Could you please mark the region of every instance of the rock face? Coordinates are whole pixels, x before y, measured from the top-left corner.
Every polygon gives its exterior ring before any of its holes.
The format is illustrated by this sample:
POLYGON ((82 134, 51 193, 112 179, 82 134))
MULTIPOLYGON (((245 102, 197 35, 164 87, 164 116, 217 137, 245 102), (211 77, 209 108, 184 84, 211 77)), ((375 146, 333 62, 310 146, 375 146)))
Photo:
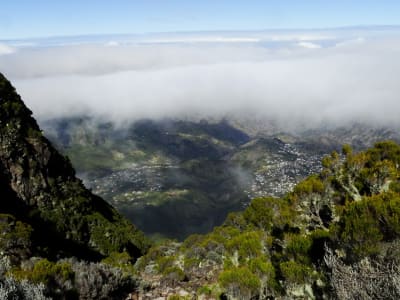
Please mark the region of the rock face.
POLYGON ((75 177, 75 172, 67 158, 58 153, 47 139, 43 136, 39 127, 32 116, 32 112, 27 108, 8 80, 0 72, 0 213, 11 214, 32 226, 34 230, 33 242, 38 252, 43 251, 50 255, 57 255, 64 254, 87 258, 101 257, 115 251, 126 251, 136 258, 142 254, 147 247, 147 243, 142 233, 120 215, 102 199, 94 195, 84 187, 81 181, 75 177))

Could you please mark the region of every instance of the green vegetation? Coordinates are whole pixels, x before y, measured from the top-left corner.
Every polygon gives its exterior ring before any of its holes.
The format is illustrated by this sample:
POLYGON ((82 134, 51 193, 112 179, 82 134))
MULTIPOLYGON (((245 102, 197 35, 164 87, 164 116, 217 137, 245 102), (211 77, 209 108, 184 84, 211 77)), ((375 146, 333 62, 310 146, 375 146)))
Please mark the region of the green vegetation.
POLYGON ((301 284, 307 283, 312 277, 313 273, 313 269, 312 268, 302 264, 298 263, 295 261, 289 261, 285 262, 280 263, 280 269, 287 283, 286 284, 290 283, 301 284))
POLYGON ((392 192, 386 192, 381 194, 363 198, 361 201, 350 203, 344 207, 341 213, 341 217, 340 222, 332 226, 335 240, 339 243, 352 255, 359 258, 380 253, 382 242, 390 242, 400 237, 400 194, 392 192))
POLYGON ((27 224, 17 220, 14 216, 7 214, 0 214, 0 248, 4 255, 10 255, 18 257, 23 258, 30 254, 31 240, 31 236, 33 230, 31 226, 27 224))
POLYGON ((323 160, 324 168, 320 175, 313 175, 297 185, 293 191, 282 198, 267 197, 254 199, 242 213, 231 213, 223 225, 215 228, 212 232, 205 235, 193 235, 188 238, 178 247, 165 241, 162 249, 168 249, 169 254, 160 256, 163 252, 151 250, 144 258, 149 265, 153 260, 166 268, 158 269, 161 275, 169 268, 176 268, 183 259, 185 277, 195 282, 195 278, 207 275, 209 284, 196 289, 198 294, 212 295, 212 285, 228 296, 243 299, 254 297, 273 297, 282 296, 307 298, 330 293, 330 274, 325 263, 326 250, 340 252, 345 263, 356 263, 366 258, 372 259, 394 253, 387 250, 389 244, 399 240, 400 228, 400 196, 398 186, 400 178, 400 146, 392 142, 382 142, 366 152, 354 153, 348 145, 342 150, 346 157, 342 163, 338 153, 334 153, 323 160), (210 268, 214 270, 210 278, 210 268))
POLYGON ((9 274, 20 280, 23 279, 27 279, 35 283, 43 283, 47 285, 51 284, 51 281, 57 281, 58 278, 64 281, 72 279, 74 275, 71 265, 67 262, 56 262, 58 263, 51 262, 46 259, 42 259, 35 263, 32 269, 28 270, 14 270, 9 274))
POLYGON ((261 284, 259 278, 255 275, 246 267, 236 268, 228 269, 222 272, 219 277, 219 282, 222 287, 231 295, 240 299, 249 299, 257 294, 261 284))

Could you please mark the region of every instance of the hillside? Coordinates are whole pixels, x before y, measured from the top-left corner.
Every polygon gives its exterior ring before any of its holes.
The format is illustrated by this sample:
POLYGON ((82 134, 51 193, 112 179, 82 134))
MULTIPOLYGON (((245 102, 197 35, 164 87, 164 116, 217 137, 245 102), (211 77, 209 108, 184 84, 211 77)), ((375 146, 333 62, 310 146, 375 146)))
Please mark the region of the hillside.
MULTIPOLYGON (((80 179, 76 178, 75 172, 67 158, 58 153, 43 135, 32 115, 31 111, 26 107, 8 80, 0 73, 0 193, 1 197, 0 214, 0 225, 2 234, 0 243, 2 262, 1 275, 11 267, 15 268, 13 275, 19 278, 35 278, 36 266, 34 262, 26 263, 33 257, 42 257, 41 267, 46 266, 42 275, 50 277, 45 279, 50 281, 52 272, 58 273, 68 270, 68 277, 74 274, 72 270, 77 264, 70 263, 52 264, 47 259, 54 260, 72 258, 95 262, 114 254, 124 252, 133 261, 144 254, 149 245, 143 234, 106 202, 86 189, 80 179), (26 267, 30 265, 34 270, 18 270, 20 263, 26 267)), ((1 286, 7 285, 7 280, 1 286)), ((70 285, 70 289, 76 288, 70 285)))
POLYGON ((377 143, 372 149, 354 154, 350 146, 344 146, 342 158, 336 151, 322 160, 323 168, 320 174, 313 175, 296 185, 293 191, 280 198, 264 197, 254 199, 244 211, 230 214, 222 226, 215 228, 210 234, 189 236, 183 243, 166 242, 152 248, 136 265, 152 290, 147 293, 149 299, 164 296, 173 299, 187 299, 178 295, 187 295, 190 300, 196 295, 202 299, 300 299, 399 299, 399 267, 400 215, 400 146, 392 141, 377 143))

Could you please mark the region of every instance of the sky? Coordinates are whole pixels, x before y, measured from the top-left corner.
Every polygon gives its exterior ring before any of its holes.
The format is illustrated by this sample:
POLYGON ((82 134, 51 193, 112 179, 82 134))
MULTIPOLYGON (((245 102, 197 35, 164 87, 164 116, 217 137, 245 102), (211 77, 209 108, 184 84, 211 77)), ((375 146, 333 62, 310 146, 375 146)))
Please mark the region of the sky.
POLYGON ((175 0, 73 0, 65 1, 43 0, 0 0, 0 40, 39 37, 74 35, 132 33, 138 34, 156 32, 245 30, 316 28, 322 28, 343 27, 365 25, 400 25, 400 0, 337 0, 333 1, 319 0, 255 0, 251 1, 225 0, 179 1, 175 0))

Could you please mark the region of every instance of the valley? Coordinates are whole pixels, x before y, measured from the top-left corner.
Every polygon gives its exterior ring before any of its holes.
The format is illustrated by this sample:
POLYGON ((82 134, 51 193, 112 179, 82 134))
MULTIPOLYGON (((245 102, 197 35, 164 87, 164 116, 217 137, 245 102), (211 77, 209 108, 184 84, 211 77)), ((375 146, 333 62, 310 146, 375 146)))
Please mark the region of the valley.
POLYGON ((357 149, 364 149, 383 137, 395 138, 394 131, 368 128, 358 124, 346 129, 304 131, 296 134, 260 126, 257 133, 249 129, 255 126, 251 123, 225 120, 217 121, 200 120, 196 121, 167 119, 161 120, 140 120, 124 126, 118 126, 109 122, 101 122, 88 117, 55 119, 41 123, 45 133, 61 152, 68 156, 86 186, 110 203, 148 235, 156 239, 168 237, 182 240, 193 233, 206 233, 222 223, 229 212, 244 210, 253 198, 268 196, 280 197, 293 189, 298 182, 312 174, 318 173, 321 169, 321 158, 334 150, 340 150, 342 143, 348 142, 357 149), (364 144, 357 140, 352 139, 352 135, 359 137, 364 135, 364 144))

